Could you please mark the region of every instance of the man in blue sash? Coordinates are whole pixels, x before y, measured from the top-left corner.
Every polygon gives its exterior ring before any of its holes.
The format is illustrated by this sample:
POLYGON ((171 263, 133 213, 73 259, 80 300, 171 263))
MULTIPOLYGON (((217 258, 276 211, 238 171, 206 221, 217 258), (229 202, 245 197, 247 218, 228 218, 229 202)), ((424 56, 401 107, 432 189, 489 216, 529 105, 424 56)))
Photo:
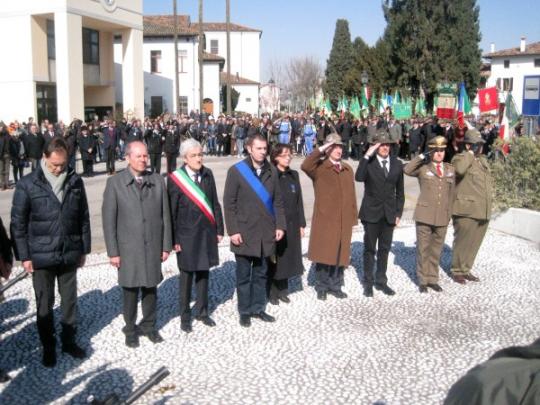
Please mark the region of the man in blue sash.
POLYGON ((272 322, 276 319, 264 311, 267 303, 266 291, 267 269, 266 260, 275 254, 275 242, 280 240, 284 235, 286 224, 277 171, 266 159, 267 153, 267 141, 259 133, 248 138, 246 145, 249 156, 228 170, 223 200, 226 226, 231 242, 231 250, 235 255, 237 265, 236 269, 238 308, 240 316, 240 324, 245 327, 250 327, 252 316, 267 322, 272 322))

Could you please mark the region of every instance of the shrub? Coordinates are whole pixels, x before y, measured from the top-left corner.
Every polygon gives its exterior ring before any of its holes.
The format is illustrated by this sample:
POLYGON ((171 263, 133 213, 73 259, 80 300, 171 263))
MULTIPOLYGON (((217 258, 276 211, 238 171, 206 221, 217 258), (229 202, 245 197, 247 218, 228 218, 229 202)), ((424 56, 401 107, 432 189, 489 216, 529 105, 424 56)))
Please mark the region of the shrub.
POLYGON ((511 152, 503 159, 497 160, 492 163, 492 173, 494 184, 494 208, 500 210, 511 207, 518 208, 524 208, 536 210, 540 210, 540 143, 538 139, 526 137, 520 137, 514 139, 511 144, 511 152))

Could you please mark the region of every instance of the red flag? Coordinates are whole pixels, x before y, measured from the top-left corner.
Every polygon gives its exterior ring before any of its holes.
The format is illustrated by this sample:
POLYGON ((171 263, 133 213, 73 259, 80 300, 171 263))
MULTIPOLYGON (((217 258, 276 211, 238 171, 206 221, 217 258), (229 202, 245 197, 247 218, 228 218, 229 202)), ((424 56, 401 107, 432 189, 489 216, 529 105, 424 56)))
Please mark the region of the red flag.
POLYGON ((479 106, 480 112, 485 112, 493 110, 497 110, 499 106, 497 88, 495 87, 490 87, 492 88, 480 89, 478 93, 479 99, 479 106))

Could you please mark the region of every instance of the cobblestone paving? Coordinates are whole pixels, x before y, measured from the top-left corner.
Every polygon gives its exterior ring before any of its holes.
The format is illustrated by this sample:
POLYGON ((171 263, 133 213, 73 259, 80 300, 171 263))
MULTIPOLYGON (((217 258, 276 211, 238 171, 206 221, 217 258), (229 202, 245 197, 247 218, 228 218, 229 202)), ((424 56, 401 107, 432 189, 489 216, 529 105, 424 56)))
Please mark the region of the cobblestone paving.
POLYGON ((350 298, 341 301, 330 296, 326 302, 318 301, 312 286, 311 263, 305 258, 306 275, 292 283, 292 303, 269 307, 268 311, 278 318, 274 325, 255 320, 250 329, 239 327, 234 290, 234 259, 225 245, 220 250, 222 265, 212 271, 210 301, 217 327, 211 329, 195 321, 193 333, 186 335, 180 331, 178 311, 178 276, 174 256, 164 264, 165 281, 159 287, 159 328, 166 341, 158 346, 141 337, 141 347, 135 350, 126 348, 123 343, 120 295, 113 269, 109 267, 103 254, 90 256, 86 267, 79 272, 80 341, 92 355, 84 361, 77 361, 59 353, 58 365, 52 371, 41 366, 41 355, 35 325, 35 307, 30 279, 25 280, 10 290, 0 310, 0 366, 9 370, 12 382, 0 386, 0 404, 85 403, 90 393, 99 399, 114 391, 123 398, 162 365, 171 369, 171 375, 141 399, 139 403, 178 404, 353 404, 436 404, 441 402, 452 383, 474 365, 485 360, 496 350, 511 345, 528 344, 540 335, 540 252, 528 242, 492 231, 488 232, 474 270, 482 282, 461 286, 451 282, 447 273, 450 266, 452 233, 449 229, 441 270, 442 293, 418 294, 414 273, 415 260, 414 227, 406 226, 396 230, 388 269, 389 283, 398 293, 395 297, 387 297, 376 291, 373 300, 363 297, 360 282, 363 233, 359 230, 353 234, 352 265, 346 271, 346 291, 350 298))

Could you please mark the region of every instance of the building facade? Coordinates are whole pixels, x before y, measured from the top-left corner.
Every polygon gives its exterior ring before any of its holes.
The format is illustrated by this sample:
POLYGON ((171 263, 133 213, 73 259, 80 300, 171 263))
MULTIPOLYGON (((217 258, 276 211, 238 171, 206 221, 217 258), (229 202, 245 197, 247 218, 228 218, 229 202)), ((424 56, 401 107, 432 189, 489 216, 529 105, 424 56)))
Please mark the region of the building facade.
POLYGON ((519 47, 495 51, 493 43, 489 54, 484 55, 485 58, 491 61, 491 73, 485 86, 489 87, 496 86, 501 92, 501 102, 504 102, 507 94, 510 90, 516 103, 518 113, 526 115, 539 115, 540 113, 530 114, 526 105, 531 105, 527 99, 534 100, 532 99, 540 100, 540 47, 540 42, 536 42, 527 44, 525 38, 522 38, 519 47))
POLYGON ((0 65, 0 93, 14 96, 0 98, 0 110, 5 119, 25 121, 30 117, 68 123, 76 118, 83 119, 97 113, 101 115, 113 111, 115 104, 115 87, 123 87, 122 102, 124 109, 132 111, 134 115, 142 115, 144 111, 144 94, 142 60, 143 31, 142 0, 65 0, 61 2, 54 0, 19 0, 15 2, 3 2, 0 11, 0 43, 5 55, 16 55, 16 63, 4 63, 0 65), (120 83, 115 76, 113 46, 115 37, 119 38, 121 50, 121 63, 122 79, 120 83))

